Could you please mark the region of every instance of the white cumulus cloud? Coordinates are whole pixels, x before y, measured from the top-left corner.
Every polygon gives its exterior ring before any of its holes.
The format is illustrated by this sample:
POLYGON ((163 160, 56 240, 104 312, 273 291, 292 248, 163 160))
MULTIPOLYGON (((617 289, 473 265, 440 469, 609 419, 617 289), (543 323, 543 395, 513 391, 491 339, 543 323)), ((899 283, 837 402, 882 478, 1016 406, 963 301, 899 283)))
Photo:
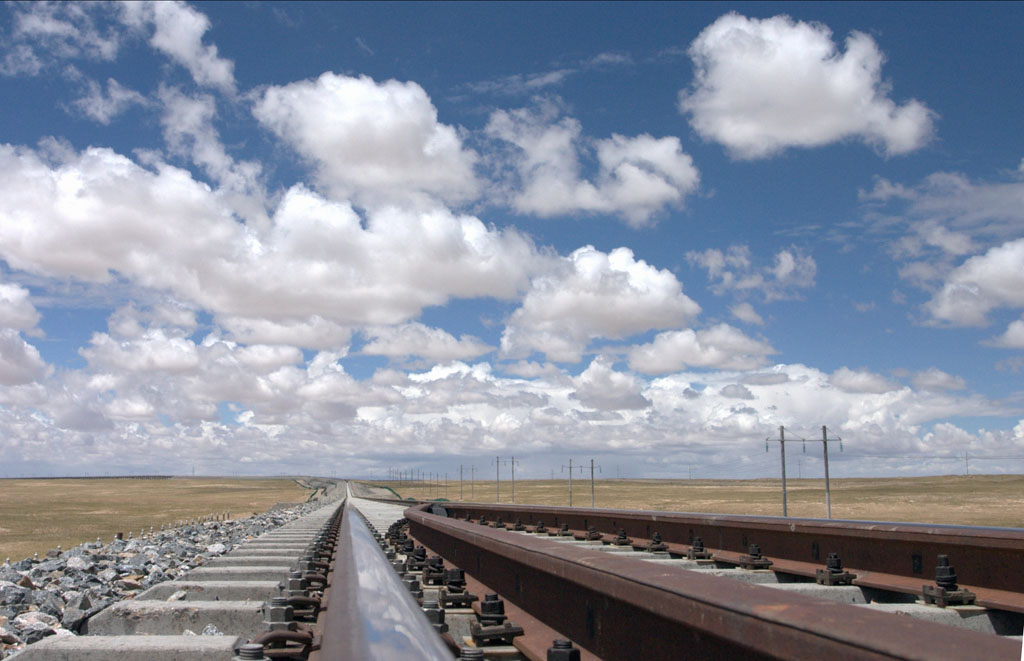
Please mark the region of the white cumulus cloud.
POLYGON ((830 384, 844 392, 851 393, 863 393, 880 394, 898 390, 900 386, 881 375, 862 368, 854 370, 843 366, 828 376, 828 380, 830 384))
POLYGON ((690 156, 683 151, 679 139, 675 137, 656 138, 647 134, 630 137, 614 134, 610 138, 595 140, 584 139, 580 122, 570 117, 558 118, 558 111, 553 104, 545 104, 539 109, 498 110, 492 114, 486 128, 488 134, 513 145, 512 158, 518 177, 512 197, 513 207, 519 212, 543 217, 579 213, 602 213, 622 216, 630 224, 637 227, 650 224, 657 213, 668 207, 681 207, 686 196, 696 190, 699 182, 699 173, 690 156), (591 180, 582 175, 581 156, 591 154, 596 156, 597 172, 591 180))
POLYGON ((751 338, 732 326, 722 323, 707 329, 697 330, 689 329, 669 331, 658 334, 652 342, 631 348, 628 353, 628 360, 631 368, 647 374, 662 374, 681 370, 687 367, 726 369, 752 369, 766 364, 766 357, 776 352, 768 343, 751 338))
POLYGON ((730 313, 736 318, 747 323, 758 325, 763 325, 764 321, 760 314, 758 314, 751 304, 746 302, 742 302, 730 308, 730 313))
POLYGON ((691 126, 704 138, 724 144, 735 157, 747 159, 764 158, 790 147, 816 147, 855 137, 892 155, 908 153, 926 144, 933 132, 933 112, 913 98, 900 106, 889 98, 890 89, 880 73, 884 57, 874 40, 866 34, 854 31, 846 39, 844 51, 840 51, 826 25, 796 21, 784 15, 758 20, 729 12, 704 29, 690 46, 689 53, 694 63, 696 79, 691 89, 680 91, 679 110, 690 115, 691 126))
POLYGON ((204 35, 212 25, 207 16, 179 0, 157 2, 123 3, 116 5, 121 10, 121 19, 126 25, 138 29, 153 29, 150 38, 151 46, 188 70, 195 82, 202 86, 217 88, 224 92, 231 93, 235 92, 234 63, 220 56, 216 45, 202 43, 204 35))
POLYGON ((267 88, 252 110, 256 118, 315 166, 317 179, 325 189, 340 198, 355 197, 364 204, 385 199, 391 202, 416 193, 427 194, 447 200, 462 200, 474 197, 479 186, 473 170, 478 154, 463 146, 456 128, 438 122, 436 109, 424 89, 415 83, 392 80, 377 82, 366 76, 353 77, 327 72, 318 78, 267 88))
POLYGON ((966 381, 961 377, 947 373, 935 367, 932 367, 926 370, 918 372, 913 376, 912 381, 913 386, 918 390, 935 391, 962 390, 966 388, 966 381))
POLYGON ((0 256, 13 268, 53 277, 71 277, 105 284, 124 277, 139 286, 165 290, 216 315, 291 322, 319 315, 340 325, 402 323, 418 315, 424 306, 443 304, 452 297, 516 298, 526 287, 532 274, 547 268, 553 259, 539 253, 531 241, 513 229, 490 229, 474 216, 456 215, 442 207, 419 211, 390 208, 372 212, 365 221, 348 204, 332 202, 298 185, 284 193, 264 230, 238 221, 222 198, 183 170, 158 162, 151 171, 106 148, 90 148, 79 154, 69 150, 54 154, 0 145, 0 167, 6 174, 0 181, 0 256))
POLYGON ((1004 333, 999 336, 994 338, 986 343, 992 346, 1014 349, 1024 349, 1024 318, 1011 321, 1004 333))
POLYGON ((432 328, 420 323, 416 322, 397 326, 374 328, 364 331, 373 339, 363 347, 362 352, 371 355, 382 355, 397 358, 411 356, 416 356, 440 362, 471 359, 492 351, 494 347, 487 345, 474 336, 464 335, 458 338, 439 328, 432 328))
POLYGON ((25 341, 15 329, 3 328, 0 332, 0 385, 11 386, 31 383, 40 379, 52 372, 52 368, 47 365, 35 347, 25 341))
POLYGON ((683 293, 681 284, 670 271, 656 268, 635 258, 631 250, 619 247, 608 254, 587 245, 575 251, 550 272, 534 278, 520 308, 511 315, 501 340, 502 354, 513 357, 525 357, 532 351, 544 352, 551 361, 578 362, 589 342, 596 338, 620 339, 652 329, 681 326, 701 311, 699 305, 683 293))
POLYGON ((647 408, 652 403, 642 395, 643 383, 634 376, 614 370, 610 360, 604 357, 599 356, 577 377, 572 380, 576 388, 574 395, 584 406, 602 410, 637 409, 647 408))
MULTIPOLYGON (((730 291, 740 296, 759 292, 767 302, 799 297, 799 290, 814 287, 818 265, 812 256, 804 254, 800 248, 794 246, 781 250, 775 254, 772 264, 758 267, 754 264, 749 245, 732 245, 727 250, 709 249, 702 252, 692 251, 686 253, 687 261, 706 270, 714 293, 723 294, 730 291)), ((754 308, 738 308, 739 313, 746 314, 748 318, 738 317, 746 321, 753 319, 750 315, 754 308)))
POLYGON ((40 315, 30 300, 30 294, 28 290, 16 284, 0 283, 0 328, 7 328, 22 331, 33 330, 40 319, 40 315))
POLYGON ((961 326, 981 326, 988 322, 987 316, 993 309, 1001 307, 1024 308, 1024 239, 1016 239, 992 248, 985 253, 970 258, 947 275, 941 288, 924 307, 935 320, 961 326))
POLYGON ((96 80, 88 80, 86 84, 87 90, 84 96, 77 99, 73 102, 74 106, 83 112, 92 119, 102 124, 107 125, 116 117, 134 105, 146 105, 148 102, 143 95, 136 91, 122 85, 112 78, 107 78, 105 91, 96 80))

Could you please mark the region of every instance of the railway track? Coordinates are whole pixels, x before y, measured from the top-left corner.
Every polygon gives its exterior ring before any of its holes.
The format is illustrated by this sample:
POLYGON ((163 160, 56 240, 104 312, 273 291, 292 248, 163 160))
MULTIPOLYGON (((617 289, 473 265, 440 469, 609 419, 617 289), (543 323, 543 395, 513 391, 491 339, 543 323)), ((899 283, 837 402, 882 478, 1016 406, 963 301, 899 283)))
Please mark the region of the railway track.
POLYGON ((114 606, 89 621, 86 636, 44 640, 23 652, 23 659, 435 659, 675 659, 680 658, 1021 659, 1024 622, 1024 530, 463 503, 417 503, 360 497, 374 495, 359 486, 344 500, 250 542, 225 558, 242 582, 241 558, 273 557, 275 577, 245 601, 232 600, 242 588, 222 585, 220 604, 236 614, 216 621, 226 636, 182 636, 183 622, 198 630, 218 607, 194 576, 156 586, 148 597, 114 606), (147 624, 147 608, 137 603, 162 599, 165 625, 147 624), (187 601, 165 601, 185 589, 187 601), (154 634, 178 626, 178 632, 154 634))

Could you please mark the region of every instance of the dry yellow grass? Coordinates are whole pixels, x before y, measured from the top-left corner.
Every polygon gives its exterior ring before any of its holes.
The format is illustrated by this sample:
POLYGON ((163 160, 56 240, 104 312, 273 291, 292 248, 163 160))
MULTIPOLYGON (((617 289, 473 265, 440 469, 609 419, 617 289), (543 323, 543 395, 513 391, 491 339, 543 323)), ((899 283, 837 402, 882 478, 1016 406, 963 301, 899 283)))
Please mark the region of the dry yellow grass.
MULTIPOLYGON (((835 479, 831 481, 832 517, 838 519, 849 519, 1015 527, 1024 527, 1024 475, 972 475, 907 478, 869 478, 835 479)), ((597 507, 778 516, 782 514, 780 480, 609 480, 595 481, 595 502, 597 507)), ((795 517, 826 518, 824 480, 788 480, 788 514, 795 517)), ((531 480, 515 482, 516 503, 568 506, 568 483, 564 480, 531 480)), ((427 498, 444 497, 444 489, 416 483, 395 484, 379 482, 390 485, 404 497, 427 498)), ((495 481, 477 481, 472 486, 473 497, 478 502, 495 502, 495 481)), ((573 481, 573 502, 574 506, 589 507, 591 503, 590 481, 573 481)), ((511 502, 511 482, 501 481, 501 502, 511 502)), ((457 480, 448 484, 448 499, 459 500, 459 484, 457 480)), ((463 483, 464 500, 471 499, 471 485, 463 483)))
POLYGON ((311 492, 290 479, 228 478, 98 479, 0 479, 0 563, 7 557, 17 560, 61 545, 65 549, 100 537, 108 541, 118 532, 126 533, 175 521, 230 511, 233 518, 244 518, 266 509, 279 502, 304 502, 311 492))

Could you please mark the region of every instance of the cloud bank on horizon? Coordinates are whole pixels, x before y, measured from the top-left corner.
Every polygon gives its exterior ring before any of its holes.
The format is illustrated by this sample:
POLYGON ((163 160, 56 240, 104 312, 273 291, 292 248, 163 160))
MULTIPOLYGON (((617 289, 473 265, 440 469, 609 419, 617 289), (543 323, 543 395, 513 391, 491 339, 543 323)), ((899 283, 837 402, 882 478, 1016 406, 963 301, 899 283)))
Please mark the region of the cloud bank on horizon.
MULTIPOLYGON (((636 6, 634 19, 651 31, 641 40, 600 31, 625 6, 566 7, 565 25, 591 22, 594 30, 527 51, 531 7, 517 23, 496 6, 491 17, 516 39, 508 44, 468 40, 461 64, 418 23, 468 21, 464 6, 402 8, 419 18, 394 28, 372 4, 352 23, 351 6, 11 3, 2 7, 0 77, 8 104, 0 157, 0 475, 122 472, 285 473, 315 469, 362 477, 396 467, 448 472, 515 454, 526 476, 546 476, 567 457, 596 457, 630 475, 752 477, 775 473, 778 457, 759 448, 781 426, 812 439, 823 424, 849 444, 833 475, 957 472, 964 454, 988 472, 1024 471, 1024 143, 1013 137, 1024 98, 1003 85, 1016 69, 965 43, 961 75, 984 69, 1002 108, 979 114, 934 74, 936 53, 898 45, 904 19, 884 4, 851 19, 841 7, 806 8, 810 15, 750 17, 708 6, 636 6)), ((988 38, 992 49, 1013 37, 1006 29, 988 38)))

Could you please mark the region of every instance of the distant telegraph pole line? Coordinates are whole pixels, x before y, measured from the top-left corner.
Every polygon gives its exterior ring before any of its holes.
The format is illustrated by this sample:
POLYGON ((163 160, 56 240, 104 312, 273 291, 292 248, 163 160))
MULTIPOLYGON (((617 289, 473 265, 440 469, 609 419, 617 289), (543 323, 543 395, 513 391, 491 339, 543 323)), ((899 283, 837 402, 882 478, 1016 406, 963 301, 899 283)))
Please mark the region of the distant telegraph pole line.
MULTIPOLYGON (((590 464, 591 490, 591 508, 595 507, 595 480, 594 476, 595 466, 594 459, 590 459, 590 464)), ((597 470, 603 473, 600 465, 596 466, 597 470)))

